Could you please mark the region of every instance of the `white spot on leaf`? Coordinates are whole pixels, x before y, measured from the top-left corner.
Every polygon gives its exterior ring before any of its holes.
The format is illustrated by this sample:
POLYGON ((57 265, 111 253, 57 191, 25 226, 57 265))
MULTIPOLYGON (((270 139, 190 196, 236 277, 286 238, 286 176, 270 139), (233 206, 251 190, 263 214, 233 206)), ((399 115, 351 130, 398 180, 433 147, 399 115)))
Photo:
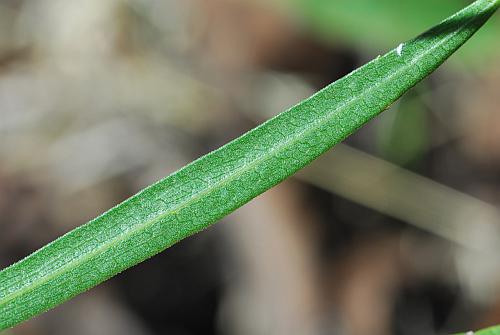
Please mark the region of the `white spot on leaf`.
MULTIPOLYGON (((400 56, 402 55, 403 47, 403 43, 401 43, 396 49, 396 51, 399 57, 400 56)), ((465 335, 469 335, 471 334, 467 334, 465 335)))

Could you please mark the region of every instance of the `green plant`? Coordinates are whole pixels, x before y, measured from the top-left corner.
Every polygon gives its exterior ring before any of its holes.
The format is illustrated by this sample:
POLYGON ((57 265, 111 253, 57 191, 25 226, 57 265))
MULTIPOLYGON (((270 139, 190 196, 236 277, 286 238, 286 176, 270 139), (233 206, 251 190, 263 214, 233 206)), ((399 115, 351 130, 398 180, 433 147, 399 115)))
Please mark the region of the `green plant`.
POLYGON ((498 326, 494 327, 488 328, 474 332, 470 331, 466 333, 456 334, 457 335, 499 335, 500 333, 500 326, 498 326))
MULTIPOLYGON (((373 46, 381 46, 390 47, 395 40, 403 40, 412 35, 414 31, 419 31, 432 24, 449 13, 459 10, 463 3, 455 0, 442 0, 437 2, 432 0, 408 1, 379 0, 375 2, 370 0, 338 0, 334 1, 322 0, 289 0, 281 1, 281 5, 294 12, 299 13, 308 29, 326 42, 340 40, 359 49, 373 52, 373 46), (369 19, 373 17, 378 18, 376 23, 369 19)), ((469 43, 468 47, 460 51, 460 57, 454 57, 453 64, 463 66, 464 62, 473 67, 475 71, 487 70, 498 57, 500 50, 500 45, 497 41, 497 33, 500 26, 500 20, 490 24, 482 30, 481 34, 469 43), (477 50, 481 50, 482 57, 477 57, 477 50)))
POLYGON ((282 181, 342 140, 387 108, 404 93, 432 72, 480 28, 500 5, 500 0, 479 0, 413 40, 402 44, 385 55, 376 59, 320 91, 311 97, 208 155, 202 157, 162 180, 152 185, 95 219, 61 237, 17 263, 0 272, 0 331, 47 310, 100 283, 120 272, 158 253, 180 240, 202 230, 258 195, 282 181))

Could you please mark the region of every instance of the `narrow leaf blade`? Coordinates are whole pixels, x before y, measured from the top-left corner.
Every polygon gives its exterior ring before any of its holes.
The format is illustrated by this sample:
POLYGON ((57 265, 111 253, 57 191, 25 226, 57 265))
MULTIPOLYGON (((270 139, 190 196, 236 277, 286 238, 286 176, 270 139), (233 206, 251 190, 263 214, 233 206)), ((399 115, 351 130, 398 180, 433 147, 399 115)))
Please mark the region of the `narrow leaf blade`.
POLYGON ((202 230, 302 168, 384 110, 405 92, 433 71, 470 37, 493 13, 499 6, 499 0, 479 0, 417 38, 399 46, 385 55, 374 60, 274 118, 215 151, 199 159, 144 190, 95 219, 61 237, 22 260, 0 272, 0 331, 47 310, 96 285, 124 270, 160 252, 180 240, 202 230))
POLYGON ((465 333, 457 334, 455 335, 500 335, 500 326, 493 326, 495 327, 486 328, 475 332, 471 331, 465 333))

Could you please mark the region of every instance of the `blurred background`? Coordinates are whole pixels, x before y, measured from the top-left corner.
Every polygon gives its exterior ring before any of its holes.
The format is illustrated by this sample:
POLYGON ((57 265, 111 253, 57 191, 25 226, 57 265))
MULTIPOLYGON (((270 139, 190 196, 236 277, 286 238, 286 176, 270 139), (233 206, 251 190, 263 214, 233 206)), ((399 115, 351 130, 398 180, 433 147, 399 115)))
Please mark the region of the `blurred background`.
MULTIPOLYGON (((55 309, 5 333, 10 334, 180 334, 297 335, 301 334, 378 335, 444 334, 500 323, 500 124, 499 17, 495 17, 461 51, 385 113, 291 179, 259 197, 208 230, 177 245, 55 309)), ((83 223, 192 160, 234 138, 382 53, 432 26, 471 1, 449 0, 107 0, 66 1, 62 0, 4 0, 0 2, 0 267, 8 266, 62 234, 83 223)))

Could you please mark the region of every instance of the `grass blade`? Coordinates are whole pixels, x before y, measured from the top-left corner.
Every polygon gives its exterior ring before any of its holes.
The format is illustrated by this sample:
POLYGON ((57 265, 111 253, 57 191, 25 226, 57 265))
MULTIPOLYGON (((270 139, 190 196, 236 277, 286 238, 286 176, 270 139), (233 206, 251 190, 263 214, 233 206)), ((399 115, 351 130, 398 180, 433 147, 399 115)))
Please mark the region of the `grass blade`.
POLYGON ((63 236, 15 264, 0 272, 0 330, 7 328, 53 307, 154 255, 180 240, 202 230, 250 200, 283 180, 306 165, 384 110, 405 92, 433 71, 480 28, 499 6, 500 0, 479 0, 417 38, 399 46, 385 55, 374 60, 295 106, 217 150, 199 159, 144 190, 95 219, 63 236))

